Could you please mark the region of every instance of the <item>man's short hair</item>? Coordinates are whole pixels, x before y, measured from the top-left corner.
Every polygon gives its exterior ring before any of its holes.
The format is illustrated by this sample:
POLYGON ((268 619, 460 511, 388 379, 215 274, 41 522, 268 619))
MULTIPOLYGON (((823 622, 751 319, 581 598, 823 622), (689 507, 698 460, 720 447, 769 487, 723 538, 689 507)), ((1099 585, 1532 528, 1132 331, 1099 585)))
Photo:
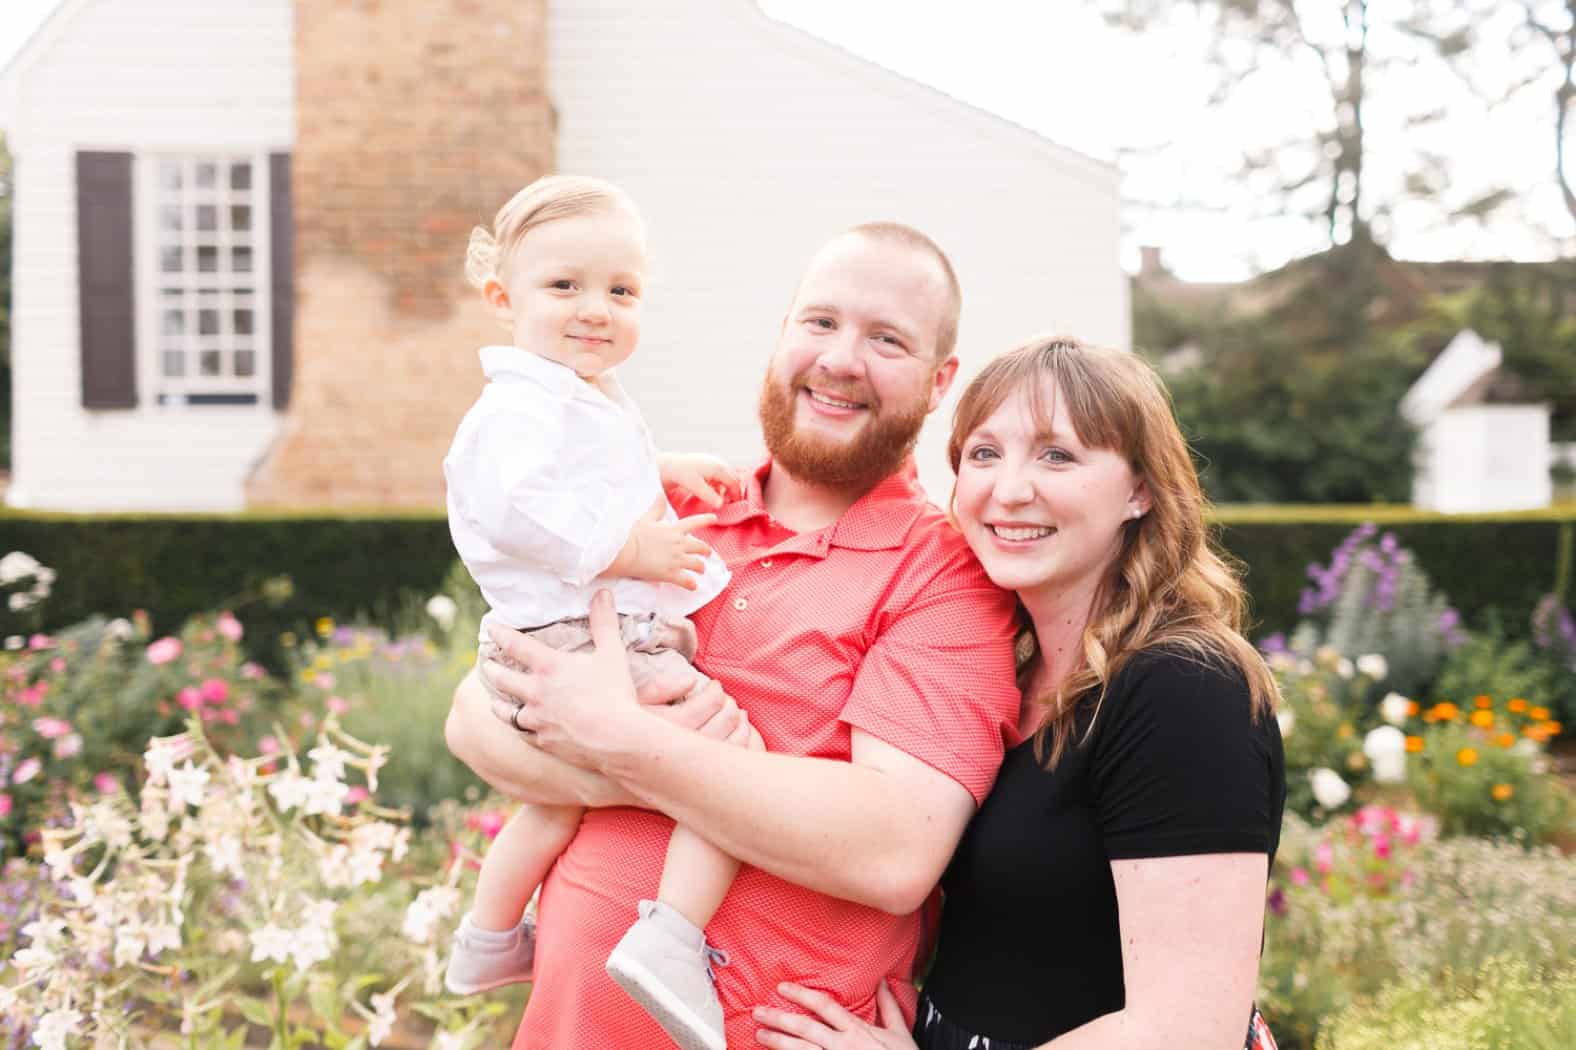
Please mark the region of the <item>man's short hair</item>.
POLYGON ((911 226, 891 221, 875 221, 858 224, 844 231, 844 235, 858 235, 878 241, 895 244, 929 255, 938 263, 944 275, 947 287, 947 297, 937 335, 936 360, 941 363, 955 352, 962 303, 961 288, 954 269, 947 255, 934 240, 911 226))

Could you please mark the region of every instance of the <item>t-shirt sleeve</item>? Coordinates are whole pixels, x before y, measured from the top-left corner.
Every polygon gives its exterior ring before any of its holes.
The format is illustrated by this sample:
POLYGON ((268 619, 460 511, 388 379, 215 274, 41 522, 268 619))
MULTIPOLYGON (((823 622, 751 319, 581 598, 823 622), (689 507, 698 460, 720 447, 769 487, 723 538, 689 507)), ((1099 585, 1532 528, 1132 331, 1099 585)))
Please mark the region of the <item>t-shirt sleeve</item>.
POLYGON ((1106 853, 1112 860, 1229 852, 1272 852, 1277 768, 1265 717, 1254 721, 1247 683, 1236 669, 1201 663, 1197 659, 1173 653, 1140 653, 1113 681, 1097 716, 1090 760, 1092 799, 1106 853))
POLYGON ((1014 674, 1015 598, 979 577, 931 586, 889 622, 865 654, 840 720, 880 739, 955 779, 980 803, 991 788, 1001 763, 1006 740, 1015 735, 1019 700, 1014 674))

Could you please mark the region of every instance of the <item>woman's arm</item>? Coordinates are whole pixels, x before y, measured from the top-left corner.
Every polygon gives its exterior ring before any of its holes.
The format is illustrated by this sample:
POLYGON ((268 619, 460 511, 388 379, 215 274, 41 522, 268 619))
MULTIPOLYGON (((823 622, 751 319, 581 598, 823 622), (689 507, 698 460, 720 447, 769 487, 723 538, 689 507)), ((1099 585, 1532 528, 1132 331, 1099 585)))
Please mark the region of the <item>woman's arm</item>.
POLYGON ((1244 1045, 1254 995, 1262 940, 1267 858, 1263 853, 1232 853, 1112 861, 1111 866, 1118 905, 1126 1005, 1047 1043, 1044 1050, 1138 1050, 1163 1045, 1169 1050, 1226 1050, 1244 1045))

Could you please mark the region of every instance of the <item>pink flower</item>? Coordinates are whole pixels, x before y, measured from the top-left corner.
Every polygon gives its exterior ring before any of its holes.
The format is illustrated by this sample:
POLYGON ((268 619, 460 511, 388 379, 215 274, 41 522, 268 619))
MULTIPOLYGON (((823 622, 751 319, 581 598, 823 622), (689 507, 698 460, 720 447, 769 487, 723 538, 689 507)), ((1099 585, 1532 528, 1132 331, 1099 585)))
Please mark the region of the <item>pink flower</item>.
POLYGON ((49 666, 53 672, 58 674, 64 672, 67 665, 65 659, 60 657, 52 659, 49 666))
POLYGON ((13 808, 13 798, 8 794, 0 794, 0 820, 9 816, 13 808))
POLYGON ((176 659, 182 654, 183 646, 179 639, 167 636, 152 643, 147 647, 146 655, 149 662, 156 665, 166 664, 176 659))
POLYGON ((231 642, 237 642, 243 637, 243 626, 228 610, 219 614, 216 624, 219 634, 231 642))
POLYGON ((177 695, 177 702, 179 706, 188 711, 194 711, 202 707, 202 696, 199 690, 194 687, 188 686, 181 689, 177 695))
POLYGON ((490 840, 496 838, 505 823, 503 814, 497 811, 488 810, 475 816, 473 826, 480 831, 490 840))
POLYGON ((342 715, 348 710, 349 706, 348 702, 339 696, 330 696, 326 702, 327 710, 336 715, 342 715))
POLYGON ((1321 841, 1316 847, 1314 853, 1315 868, 1321 874, 1328 874, 1334 867, 1333 846, 1327 841, 1321 841))
POLYGON ((32 727, 37 734, 45 739, 53 739, 64 736, 72 731, 70 723, 62 719, 51 717, 41 717, 33 721, 32 727))
POLYGON ((332 673, 324 672, 319 674, 314 678, 314 683, 320 688, 326 691, 333 690, 336 680, 332 673))
POLYGON ((1310 876, 1308 871, 1300 867, 1296 867, 1290 873, 1290 881, 1297 886, 1306 886, 1310 881, 1310 876))
POLYGON ((38 707, 42 702, 45 691, 41 683, 21 690, 17 698, 19 704, 32 707, 38 707))
POLYGON ((1375 856, 1381 859, 1387 859, 1391 857, 1392 853, 1392 842, 1388 835, 1384 834, 1379 834, 1373 841, 1374 852, 1375 856))
POLYGON ((38 757, 29 757, 21 762, 14 771, 12 777, 12 784, 23 784, 36 777, 43 767, 38 757))
POLYGON ((83 739, 80 734, 71 733, 56 740, 52 748, 55 759, 68 759, 74 757, 81 752, 83 745, 83 739))
POLYGON ((241 666, 240 671, 241 677, 253 680, 264 678, 266 674, 265 670, 259 665, 254 662, 248 661, 241 666))
POLYGON ((357 785, 350 787, 346 794, 344 801, 348 804, 355 804, 366 800, 371 795, 364 786, 357 785))
POLYGON ((259 751, 263 754, 275 754, 279 752, 280 748, 278 740, 272 735, 264 735, 258 742, 259 751))
POLYGON ((229 687, 227 682, 220 678, 209 678, 203 682, 200 688, 201 698, 210 704, 217 705, 223 704, 229 698, 229 687))
POLYGON ((109 794, 118 791, 121 785, 113 775, 107 772, 101 772, 95 775, 93 782, 96 790, 103 794, 109 794))
POLYGON ((53 639, 46 635, 41 633, 34 633, 29 640, 29 648, 34 651, 46 649, 53 647, 55 643, 53 639))
POLYGON ((238 724, 239 714, 235 709, 224 709, 218 713, 221 720, 228 725, 234 725, 238 724))

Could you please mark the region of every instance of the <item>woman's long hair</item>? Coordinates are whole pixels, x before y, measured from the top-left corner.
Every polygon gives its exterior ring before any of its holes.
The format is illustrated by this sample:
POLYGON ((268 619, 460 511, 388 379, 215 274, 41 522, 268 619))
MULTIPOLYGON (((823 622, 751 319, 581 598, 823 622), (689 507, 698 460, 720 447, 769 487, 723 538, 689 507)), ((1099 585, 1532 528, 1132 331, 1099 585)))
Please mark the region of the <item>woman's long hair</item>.
MULTIPOLYGON (((1258 651, 1241 635, 1247 602, 1237 567, 1213 546, 1204 518, 1207 504, 1163 382, 1137 354, 1088 346, 1072 338, 1038 338, 993 360, 968 384, 956 410, 947 453, 956 475, 966 438, 1014 394, 1026 393, 1034 417, 1045 429, 1059 411, 1085 447, 1117 451, 1147 487, 1152 502, 1147 514, 1124 522, 1117 554, 1096 591, 1082 642, 1083 663, 1051 695, 1031 698, 1048 710, 1036 737, 1036 754, 1047 768, 1055 767, 1072 739, 1081 699, 1094 695, 1096 717, 1107 686, 1137 652, 1161 646, 1217 667, 1236 667, 1247 680, 1255 719, 1272 711, 1279 697, 1276 682, 1258 651)), ((1026 689, 1040 658, 1026 614, 1019 647, 1019 684, 1026 689)))

